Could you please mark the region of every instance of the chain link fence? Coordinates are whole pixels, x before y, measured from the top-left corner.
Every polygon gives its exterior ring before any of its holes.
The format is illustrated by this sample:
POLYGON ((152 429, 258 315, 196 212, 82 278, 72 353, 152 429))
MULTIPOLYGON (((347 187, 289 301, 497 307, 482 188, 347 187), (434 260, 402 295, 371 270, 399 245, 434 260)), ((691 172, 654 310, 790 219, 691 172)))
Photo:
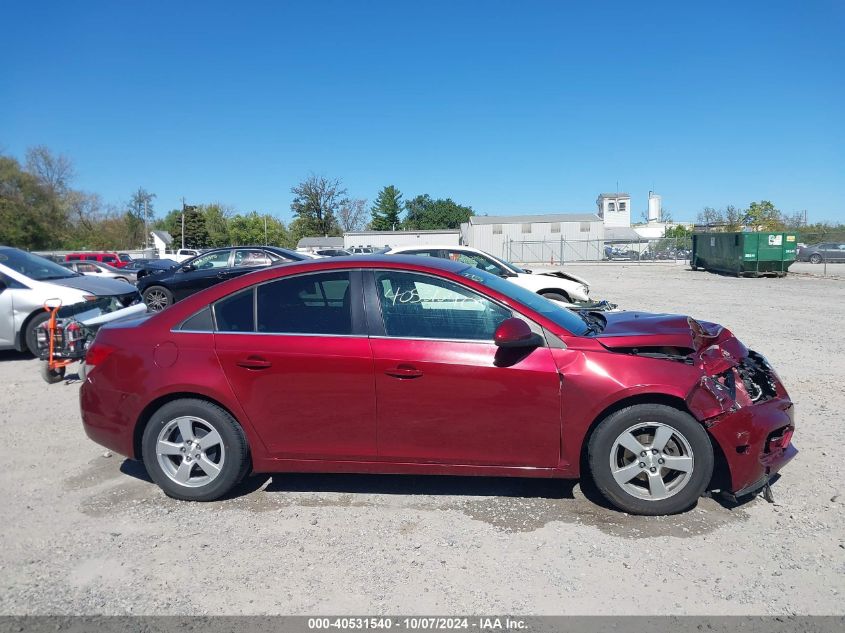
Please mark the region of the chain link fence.
POLYGON ((565 240, 512 240, 504 243, 502 255, 503 259, 520 263, 558 265, 571 262, 632 262, 643 263, 666 262, 684 262, 689 260, 692 242, 690 236, 679 238, 644 238, 637 240, 565 240))

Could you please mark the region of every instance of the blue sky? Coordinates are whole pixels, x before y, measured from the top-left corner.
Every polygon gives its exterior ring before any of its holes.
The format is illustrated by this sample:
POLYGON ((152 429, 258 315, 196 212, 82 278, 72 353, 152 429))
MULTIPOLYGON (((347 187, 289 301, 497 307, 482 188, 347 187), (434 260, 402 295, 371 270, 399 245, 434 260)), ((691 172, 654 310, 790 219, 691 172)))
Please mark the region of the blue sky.
POLYGON ((156 194, 159 215, 179 205, 182 195, 191 203, 219 201, 243 211, 257 210, 290 219, 290 187, 312 172, 342 178, 352 196, 373 199, 381 186, 395 183, 407 198, 420 193, 452 198, 486 214, 594 211, 597 193, 619 189, 632 193, 634 216, 645 209, 648 189, 657 190, 677 220, 692 220, 703 206, 743 205, 765 197, 785 211, 809 210, 811 220, 845 221, 839 200, 845 180, 845 2, 797 2, 407 2, 13 2, 5 5, 0 80, 0 150, 21 158, 27 146, 44 144, 74 159, 78 186, 119 204, 141 185, 156 194))

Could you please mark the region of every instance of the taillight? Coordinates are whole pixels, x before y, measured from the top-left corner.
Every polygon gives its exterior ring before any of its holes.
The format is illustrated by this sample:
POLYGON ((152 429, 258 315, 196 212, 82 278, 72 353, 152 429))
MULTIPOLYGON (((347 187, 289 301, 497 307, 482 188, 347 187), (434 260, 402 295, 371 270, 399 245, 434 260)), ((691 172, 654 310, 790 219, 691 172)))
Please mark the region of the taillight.
POLYGON ((117 349, 104 343, 99 343, 95 340, 86 353, 85 361, 86 365, 93 367, 103 364, 108 357, 117 349))

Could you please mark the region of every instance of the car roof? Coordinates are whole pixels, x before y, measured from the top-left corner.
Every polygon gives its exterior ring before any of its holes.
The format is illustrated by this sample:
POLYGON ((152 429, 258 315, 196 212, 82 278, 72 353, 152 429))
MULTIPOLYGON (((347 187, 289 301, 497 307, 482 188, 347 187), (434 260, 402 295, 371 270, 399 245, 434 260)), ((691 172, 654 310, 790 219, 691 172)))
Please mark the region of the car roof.
POLYGON ((414 268, 440 269, 454 273, 466 269, 467 264, 450 260, 437 258, 423 258, 412 255, 382 255, 369 254, 365 255, 343 256, 319 259, 310 259, 299 262, 284 264, 286 269, 305 267, 310 269, 329 268, 364 268, 395 267, 399 264, 404 264, 414 268))
POLYGON ((477 249, 462 245, 426 244, 418 244, 416 245, 406 245, 393 247, 389 250, 392 252, 400 252, 410 250, 439 249, 446 250, 464 250, 474 252, 482 252, 477 249))

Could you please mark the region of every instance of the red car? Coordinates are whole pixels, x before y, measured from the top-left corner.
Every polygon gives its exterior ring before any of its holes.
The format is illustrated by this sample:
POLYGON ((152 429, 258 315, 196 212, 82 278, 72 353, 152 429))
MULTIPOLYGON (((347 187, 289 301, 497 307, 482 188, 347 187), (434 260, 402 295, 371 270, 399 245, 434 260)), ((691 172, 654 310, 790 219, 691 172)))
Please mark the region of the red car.
POLYGON ((132 261, 131 257, 126 253, 108 252, 80 252, 67 254, 65 257, 65 262, 78 261, 95 261, 107 264, 117 268, 122 268, 128 266, 132 261))
POLYGON ((169 496, 186 500, 214 500, 228 493, 249 471, 441 474, 576 478, 588 472, 608 501, 628 513, 669 514, 690 508, 707 488, 740 496, 759 491, 797 452, 791 443, 794 407, 774 370, 761 355, 746 349, 727 329, 682 316, 633 312, 573 312, 499 277, 461 263, 432 258, 361 256, 324 259, 271 267, 211 287, 155 315, 102 327, 87 355, 88 375, 81 389, 82 418, 88 437, 116 452, 143 461, 151 477, 169 496))

